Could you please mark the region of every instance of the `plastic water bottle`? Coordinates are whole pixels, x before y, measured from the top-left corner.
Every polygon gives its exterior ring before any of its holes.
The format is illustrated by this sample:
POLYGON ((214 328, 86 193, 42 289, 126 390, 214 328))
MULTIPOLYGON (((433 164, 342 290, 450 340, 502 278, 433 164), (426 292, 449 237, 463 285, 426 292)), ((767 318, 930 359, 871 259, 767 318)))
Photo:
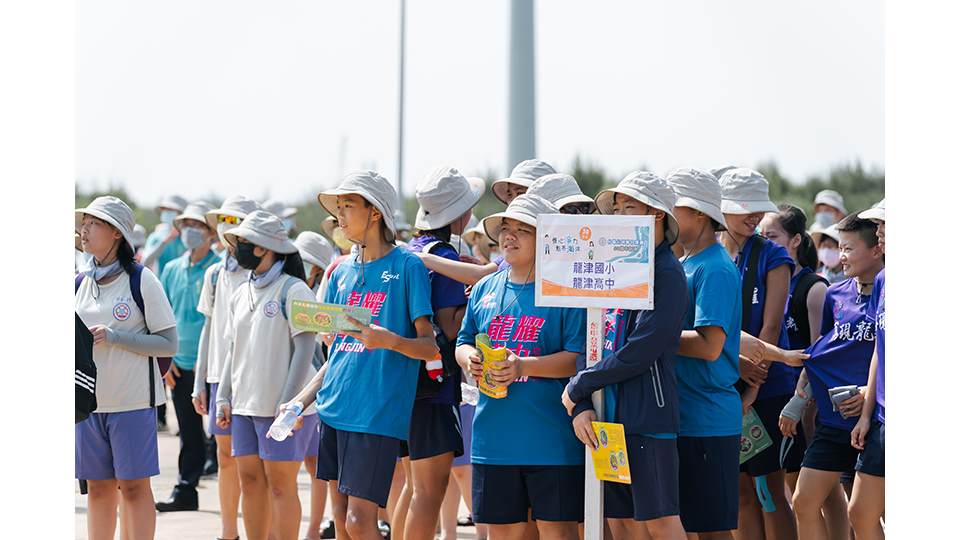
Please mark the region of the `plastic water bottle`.
POLYGON ((462 398, 464 402, 470 405, 476 406, 479 400, 479 389, 475 386, 464 383, 461 383, 461 388, 462 398))
POLYGON ((303 404, 299 402, 295 402, 287 407, 283 413, 275 419, 267 434, 268 437, 279 442, 285 440, 290 434, 296 421, 303 409, 303 404))

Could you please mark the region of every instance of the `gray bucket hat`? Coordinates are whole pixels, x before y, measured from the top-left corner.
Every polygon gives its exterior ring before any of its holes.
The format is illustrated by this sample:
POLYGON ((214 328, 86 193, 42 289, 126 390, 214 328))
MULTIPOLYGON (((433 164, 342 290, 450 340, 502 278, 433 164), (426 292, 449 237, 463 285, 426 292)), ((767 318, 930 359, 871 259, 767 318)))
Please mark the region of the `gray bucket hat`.
POLYGON ((246 216, 239 225, 224 232, 224 238, 232 247, 236 248, 237 238, 242 238, 256 245, 281 254, 290 254, 298 252, 297 246, 289 239, 280 218, 273 214, 264 210, 256 210, 246 216))
POLYGON ((508 177, 503 179, 497 180, 492 184, 492 191, 495 197, 506 205, 506 194, 507 184, 516 184, 529 188, 535 180, 548 174, 554 174, 557 172, 551 165, 544 161, 539 159, 530 159, 521 162, 515 166, 508 177))
POLYGON ((318 201, 325 210, 333 216, 337 216, 337 196, 352 194, 361 196, 376 208, 381 214, 387 229, 387 241, 395 241, 397 230, 395 223, 395 209, 399 206, 397 192, 391 183, 377 172, 368 170, 352 172, 348 174, 337 188, 321 192, 318 196, 318 201))
MULTIPOLYGON (((205 201, 199 200, 201 201, 194 201, 189 203, 180 215, 175 218, 173 224, 175 228, 179 229, 183 220, 190 219, 196 220, 210 227, 206 217, 206 214, 212 210, 212 205, 211 205, 205 201)), ((211 229, 216 230, 215 226, 211 229)))
POLYGON ((814 200, 814 205, 823 204, 839 210, 842 214, 847 214, 847 211, 844 205, 844 200, 841 194, 834 190, 825 189, 817 193, 814 200))
POLYGON ((618 193, 630 197, 658 210, 664 211, 667 217, 664 236, 670 245, 676 241, 679 231, 679 225, 672 212, 677 197, 670 185, 663 179, 654 173, 645 171, 635 171, 627 175, 616 187, 604 190, 598 193, 595 200, 600 214, 611 214, 613 210, 614 195, 618 193))
POLYGON ((318 233, 311 231, 304 231, 299 234, 294 242, 299 251, 301 258, 305 261, 319 267, 325 271, 335 256, 335 251, 333 247, 327 239, 318 233))
POLYGON ((264 202, 262 206, 262 209, 274 214, 282 219, 286 219, 296 215, 298 211, 296 207, 292 207, 277 199, 271 199, 264 202))
POLYGON ((167 208, 181 213, 188 204, 186 199, 178 195, 170 195, 163 198, 157 206, 157 209, 163 208, 167 208))
POLYGON ((443 166, 432 171, 416 188, 416 197, 420 205, 415 221, 416 228, 422 230, 432 230, 441 228, 453 222, 476 205, 485 192, 485 186, 482 179, 476 178, 466 178, 455 168, 443 166))
POLYGON ((674 206, 688 207, 706 214, 720 225, 720 230, 726 230, 726 225, 721 206, 722 197, 721 190, 718 180, 710 173, 692 168, 679 168, 669 172, 665 180, 678 197, 674 206))
POLYGON ((529 187, 527 193, 539 195, 546 199, 556 206, 561 209, 566 205, 572 203, 590 203, 595 207, 594 201, 582 192, 575 178, 571 175, 560 173, 554 173, 542 176, 533 182, 529 187))
POLYGON ((858 214, 858 218, 863 219, 885 221, 885 198, 871 208, 863 211, 858 214))
POLYGON ((722 193, 721 210, 726 214, 750 214, 760 212, 778 212, 778 207, 769 199, 769 185, 766 179, 757 171, 746 168, 736 168, 725 172, 719 180, 722 193))
POLYGON ((225 215, 242 219, 252 212, 261 209, 259 203, 242 195, 238 195, 226 199, 219 208, 209 210, 205 215, 205 221, 212 229, 216 230, 218 223, 218 216, 225 215))
POLYGON ((509 218, 536 227, 537 223, 537 216, 541 214, 559 214, 559 209, 549 201, 537 195, 521 194, 512 201, 504 211, 484 218, 481 223, 487 236, 496 242, 498 241, 498 232, 504 219, 509 218))
POLYGON ((136 250, 133 234, 135 221, 133 212, 125 202, 115 196, 102 196, 92 200, 86 208, 75 209, 75 232, 80 232, 84 214, 90 215, 108 223, 119 231, 132 250, 136 250))

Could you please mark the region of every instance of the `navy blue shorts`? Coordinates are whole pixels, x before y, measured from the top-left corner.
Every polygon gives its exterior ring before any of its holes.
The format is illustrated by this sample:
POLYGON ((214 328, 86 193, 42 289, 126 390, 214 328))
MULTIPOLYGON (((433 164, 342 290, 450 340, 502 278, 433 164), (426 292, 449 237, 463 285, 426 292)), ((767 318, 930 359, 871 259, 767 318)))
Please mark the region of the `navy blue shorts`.
POLYGON ((686 532, 717 532, 737 529, 738 523, 739 494, 738 490, 740 435, 710 437, 679 437, 676 442, 679 459, 679 487, 680 517, 686 532))
POLYGON ((828 426, 817 421, 813 439, 807 449, 802 464, 804 468, 841 473, 853 470, 856 464, 858 452, 851 444, 850 430, 828 426))
POLYGON ((875 418, 871 422, 871 426, 864 445, 864 450, 858 456, 856 467, 857 471, 873 476, 881 477, 885 477, 885 424, 875 418))
POLYGON ((393 477, 400 440, 393 438, 379 435, 338 430, 327 425, 321 421, 318 454, 317 479, 337 481, 339 493, 375 502, 381 508, 385 509, 393 477))
POLYGON ((755 401, 753 407, 774 444, 741 465, 739 470, 746 473, 752 477, 758 477, 770 474, 780 470, 785 470, 789 472, 796 472, 800 469, 807 446, 802 424, 798 422, 796 432, 793 443, 784 460, 783 467, 780 463, 780 450, 783 439, 779 426, 779 416, 792 395, 771 397, 755 401))
POLYGON ((459 407, 455 405, 428 403, 423 400, 416 400, 414 404, 411 419, 408 441, 402 441, 399 453, 399 457, 408 457, 412 460, 419 460, 453 452, 455 457, 463 456, 464 452, 460 422, 459 407))
POLYGON ((473 517, 474 523, 493 524, 507 524, 527 522, 530 510, 534 520, 562 522, 582 522, 584 511, 584 478, 585 470, 583 465, 487 465, 473 463, 472 483, 473 517))
POLYGON ((604 481, 604 512, 606 518, 645 521, 679 514, 679 461, 676 439, 661 439, 637 435, 626 435, 628 458, 631 476, 633 481, 630 485, 604 481))

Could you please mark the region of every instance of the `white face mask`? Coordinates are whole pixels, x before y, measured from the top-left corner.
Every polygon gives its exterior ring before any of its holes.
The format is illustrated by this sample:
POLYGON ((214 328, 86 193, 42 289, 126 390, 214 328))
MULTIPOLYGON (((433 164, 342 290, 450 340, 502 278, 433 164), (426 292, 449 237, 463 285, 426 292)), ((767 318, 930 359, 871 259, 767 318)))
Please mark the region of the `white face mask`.
POLYGON ((819 261, 827 268, 835 268, 839 263, 839 250, 834 248, 822 247, 817 250, 819 261))
POLYGON ((186 250, 193 250, 202 246, 205 239, 205 235, 200 229, 193 227, 185 227, 181 230, 180 239, 186 250))
POLYGON ((170 225, 172 225, 177 215, 177 212, 173 210, 162 210, 160 214, 160 218, 161 222, 170 225))
POLYGON ((819 224, 823 227, 828 227, 835 223, 834 218, 834 213, 827 211, 820 211, 815 214, 815 222, 819 224))

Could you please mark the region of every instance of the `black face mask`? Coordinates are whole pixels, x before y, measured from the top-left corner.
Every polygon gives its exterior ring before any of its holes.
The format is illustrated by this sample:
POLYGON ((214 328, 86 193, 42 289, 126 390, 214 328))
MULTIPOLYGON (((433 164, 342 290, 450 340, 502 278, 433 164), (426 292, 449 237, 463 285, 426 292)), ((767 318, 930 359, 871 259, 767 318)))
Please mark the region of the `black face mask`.
POLYGON ((235 257, 239 265, 243 268, 249 270, 253 270, 259 266, 262 260, 262 256, 256 256, 254 253, 255 245, 247 242, 241 243, 238 242, 236 246, 236 253, 235 257))

